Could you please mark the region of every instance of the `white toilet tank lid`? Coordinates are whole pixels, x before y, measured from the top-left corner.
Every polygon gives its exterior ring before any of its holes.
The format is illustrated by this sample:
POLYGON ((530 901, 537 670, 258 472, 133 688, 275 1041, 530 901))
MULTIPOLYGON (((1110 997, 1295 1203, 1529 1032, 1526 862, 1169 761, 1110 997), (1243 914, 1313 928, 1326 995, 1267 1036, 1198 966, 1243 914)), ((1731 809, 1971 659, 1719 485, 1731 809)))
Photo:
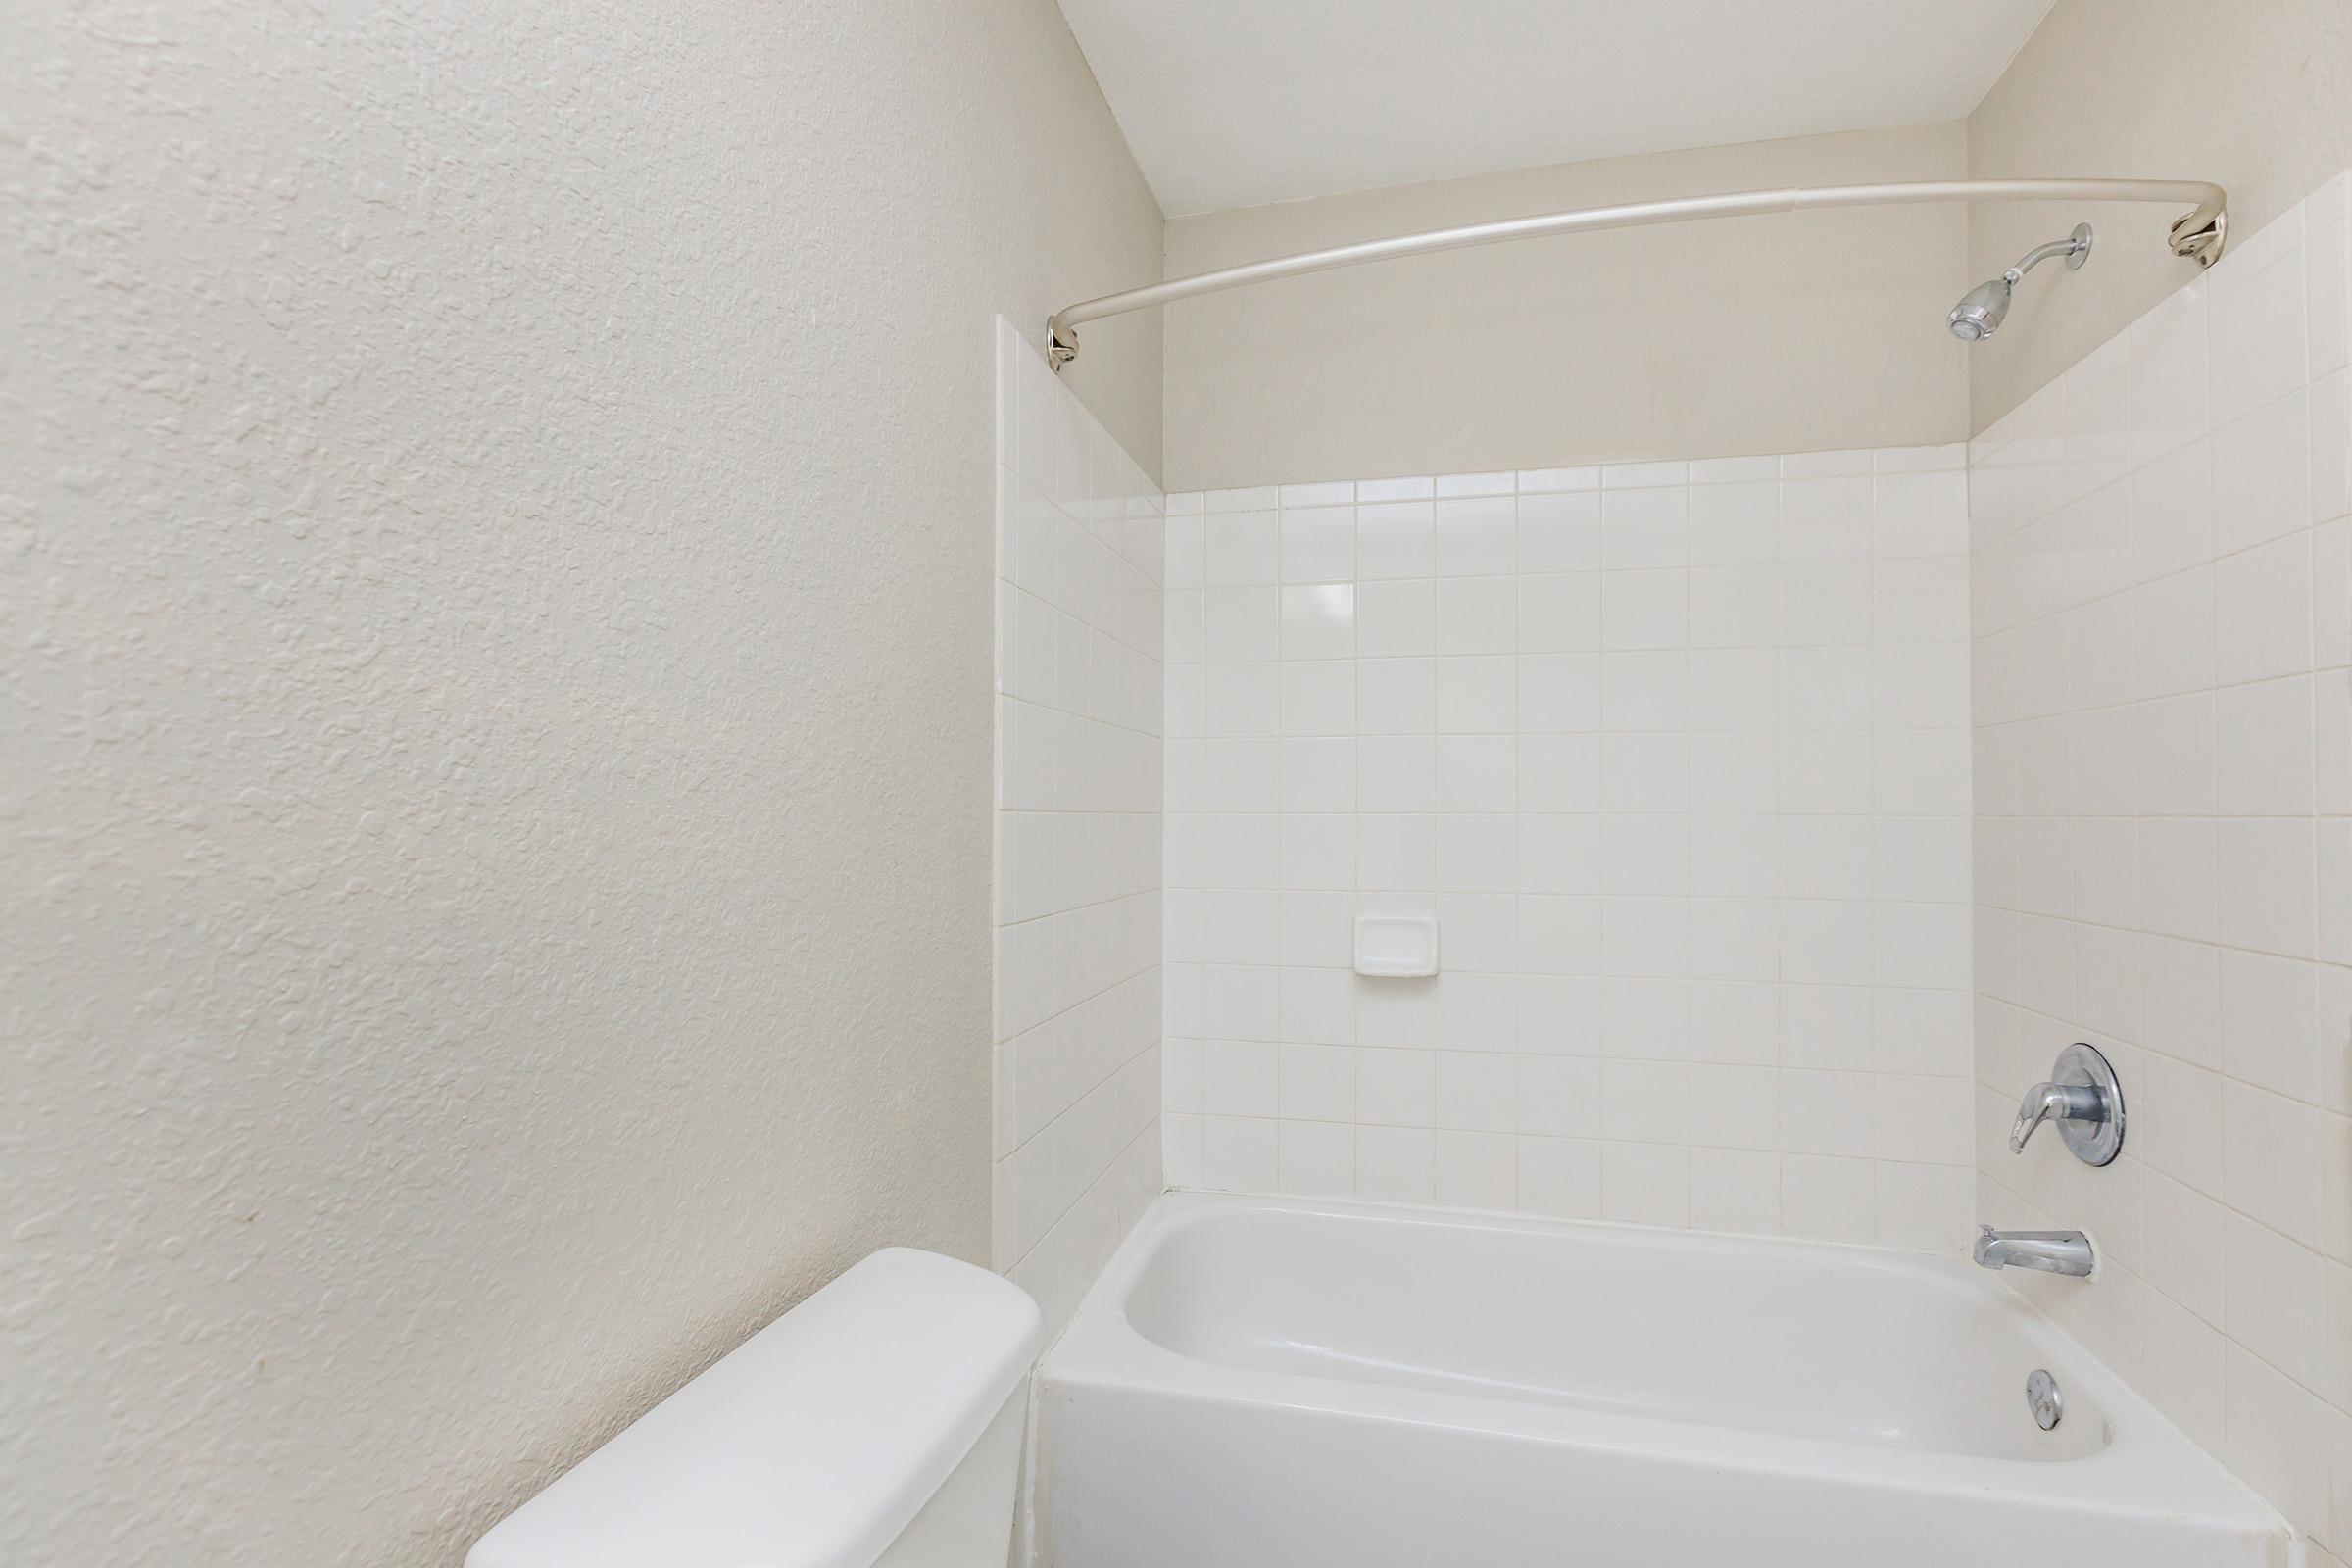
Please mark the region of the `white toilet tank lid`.
POLYGON ((963 1457, 1032 1365, 1042 1337, 1040 1310, 1019 1286, 973 1265, 910 1249, 876 1251, 790 1310, 627 1428, 481 1538, 466 1557, 467 1568, 870 1568, 963 1457))

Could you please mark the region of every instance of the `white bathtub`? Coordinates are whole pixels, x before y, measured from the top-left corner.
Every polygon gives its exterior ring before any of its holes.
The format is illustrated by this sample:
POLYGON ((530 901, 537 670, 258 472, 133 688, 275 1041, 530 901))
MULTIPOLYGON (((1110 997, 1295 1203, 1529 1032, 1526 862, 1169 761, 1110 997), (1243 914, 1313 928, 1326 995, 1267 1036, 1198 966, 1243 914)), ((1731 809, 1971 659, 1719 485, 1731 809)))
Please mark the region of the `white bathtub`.
POLYGON ((1035 1499, 1037 1557, 1048 1568, 2230 1568, 2290 1564, 2292 1534, 2275 1514, 2014 1294, 1968 1262, 1806 1245, 1291 1200, 1171 1194, 1147 1214, 1041 1369, 1035 1499), (2059 1379, 2066 1415, 2048 1434, 2030 1417, 2023 1386, 2036 1367, 2059 1379))

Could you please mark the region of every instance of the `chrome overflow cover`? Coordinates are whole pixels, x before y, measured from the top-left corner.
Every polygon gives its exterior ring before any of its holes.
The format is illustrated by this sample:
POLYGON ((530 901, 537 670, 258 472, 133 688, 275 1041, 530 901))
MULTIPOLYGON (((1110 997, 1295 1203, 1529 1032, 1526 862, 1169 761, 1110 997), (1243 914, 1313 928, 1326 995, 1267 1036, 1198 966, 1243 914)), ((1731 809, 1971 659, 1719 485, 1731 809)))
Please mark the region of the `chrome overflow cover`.
POLYGON ((2063 1414, 2063 1397, 2056 1380, 2046 1369, 2035 1369, 2025 1384, 2028 1406, 2037 1426, 2045 1432, 2054 1429, 2061 1421, 2063 1414))

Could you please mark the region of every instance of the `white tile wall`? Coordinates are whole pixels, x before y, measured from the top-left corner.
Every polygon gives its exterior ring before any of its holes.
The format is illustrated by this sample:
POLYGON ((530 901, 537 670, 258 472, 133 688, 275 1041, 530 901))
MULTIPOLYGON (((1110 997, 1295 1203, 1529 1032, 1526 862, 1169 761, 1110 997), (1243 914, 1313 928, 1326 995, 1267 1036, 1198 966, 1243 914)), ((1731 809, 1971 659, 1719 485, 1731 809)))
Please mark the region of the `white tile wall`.
POLYGON ((2352 1557, 2352 415, 2346 181, 2339 180, 2228 255, 2216 269, 1995 426, 1974 447, 1978 1162, 1987 1222, 2085 1228, 2102 1250, 2103 1275, 2089 1285, 2023 1275, 2016 1281, 2298 1524, 2333 1564, 2352 1557), (2119 1067, 2131 1116, 2123 1158, 2094 1172, 2045 1135, 2017 1157, 2004 1143, 2019 1094, 2074 1039, 2095 1042, 2119 1067))
POLYGON ((1155 487, 1003 318, 998 318, 997 693, 994 1225, 996 1264, 1031 1291, 1057 1329, 1144 1206, 1161 1191, 1159 1098, 1162 624, 1162 501, 1155 487))
POLYGON ((1168 498, 1167 550, 1166 1158, 1175 1185, 1330 1195, 1933 1248, 1962 1243, 1971 1211, 1966 472, 1956 447, 1297 485, 1168 498), (1359 980, 1348 966, 1356 911, 1437 913, 1445 972, 1433 981, 1359 980))

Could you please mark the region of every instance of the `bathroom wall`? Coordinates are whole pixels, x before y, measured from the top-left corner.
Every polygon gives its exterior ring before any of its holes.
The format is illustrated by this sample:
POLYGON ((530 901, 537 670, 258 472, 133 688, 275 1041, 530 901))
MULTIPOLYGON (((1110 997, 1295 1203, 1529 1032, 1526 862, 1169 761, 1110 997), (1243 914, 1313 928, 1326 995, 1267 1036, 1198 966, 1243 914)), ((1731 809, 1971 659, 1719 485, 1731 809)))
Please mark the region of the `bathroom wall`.
MULTIPOLYGON (((1161 220, 1051 0, 914 0, 888 7, 396 1, 388 6, 0 4, 0 1559, 15 1564, 439 1565, 551 1476, 842 1266, 888 1242, 989 1257, 993 315, 1023 320, 1157 270, 1161 220)), ((1104 326, 1075 383, 1148 473, 1157 465, 1158 325, 1148 317, 1104 326)))
POLYGON ((2321 1562, 2352 1561, 2352 398, 2346 178, 2254 231, 2245 229, 2228 257, 1994 424, 1974 446, 1978 1161, 1981 1216, 1991 1223, 2087 1229, 2102 1270, 2090 1284, 2019 1274, 2016 1282, 2333 1554, 2321 1562), (2127 1098, 2127 1138, 2118 1162, 2095 1170, 2071 1156, 2050 1128, 2014 1155, 2005 1140, 2020 1096, 2075 1039, 2094 1043, 2116 1064, 2127 1098))
MULTIPOLYGON (((1941 327, 1946 311, 1965 288, 1966 215, 1959 207, 1915 207, 1738 219, 1520 243, 1333 271, 1177 304, 1166 309, 1166 482, 1175 490, 1344 478, 1367 473, 1481 471, 1520 466, 1951 442, 1968 435, 1965 353, 1941 327)), ((1957 177, 1965 172, 1965 134, 1951 123, 1589 162, 1177 219, 1167 223, 1167 276, 1420 229, 1586 206, 1796 184, 1957 177)))
POLYGON ((1301 484, 1170 497, 1168 539, 1166 1166, 1176 1186, 1324 1195, 1929 1248, 1965 1241, 1970 1211, 1966 483, 1959 447, 1941 447, 1301 484), (1434 980, 1366 980, 1350 972, 1356 912, 1435 912, 1444 969, 1434 980))
MULTIPOLYGON (((2236 231, 2251 234, 2352 162, 2352 7, 2339 0, 2060 0, 1967 122, 1969 173, 1979 178, 2065 174, 2213 180, 2229 187, 2236 231)), ((2186 273, 2164 241, 2181 207, 1986 204, 1969 209, 1969 276, 1992 277, 2030 249, 2088 218, 2100 230, 2093 286, 2050 288, 2039 279, 2022 290, 2006 331, 1971 355, 1972 430, 1982 430, 2181 286, 2186 273)))
POLYGON ((1031 1291, 1057 1329, 1146 1204, 1161 1192, 1160 1115, 1163 501, 1159 491, 1009 321, 998 318, 996 862, 994 1249, 996 1265, 1031 1291))

